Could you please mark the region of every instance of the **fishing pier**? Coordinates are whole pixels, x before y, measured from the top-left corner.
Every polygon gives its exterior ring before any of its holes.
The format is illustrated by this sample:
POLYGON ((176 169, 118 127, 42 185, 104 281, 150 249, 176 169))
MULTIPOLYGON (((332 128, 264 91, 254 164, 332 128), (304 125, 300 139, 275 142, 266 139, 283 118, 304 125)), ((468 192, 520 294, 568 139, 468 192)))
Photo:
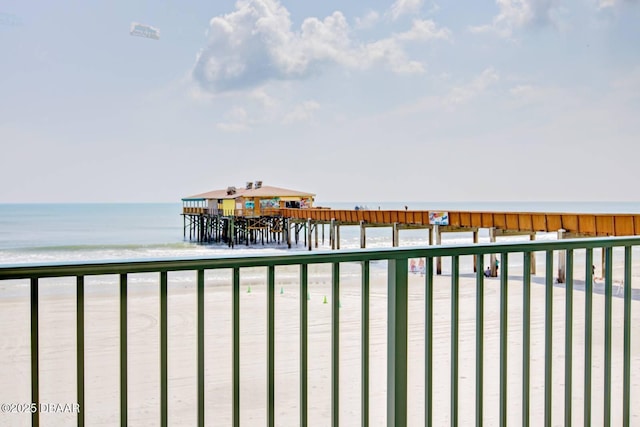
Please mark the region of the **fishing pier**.
MULTIPOLYGON (((290 248, 301 241, 310 250, 318 248, 320 240, 324 246, 327 226, 330 248, 340 250, 340 228, 346 226, 357 226, 360 230, 360 248, 366 248, 366 229, 373 227, 390 227, 392 235, 392 246, 398 247, 400 230, 413 229, 424 229, 429 231, 424 243, 440 245, 442 234, 450 232, 471 234, 471 242, 478 243, 479 229, 488 229, 490 242, 496 242, 498 238, 506 236, 528 236, 531 241, 535 240, 537 233, 557 233, 557 240, 582 237, 627 236, 640 235, 640 214, 509 212, 399 210, 373 210, 365 209, 339 210, 312 206, 315 194, 306 192, 263 186, 261 180, 238 191, 235 187, 183 198, 184 237, 199 242, 226 242, 229 246, 272 243, 285 244, 290 248)), ((558 281, 564 283, 565 265, 564 254, 559 254, 558 281)), ((491 255, 490 268, 492 277, 497 275, 496 255, 491 255)), ((531 273, 536 274, 535 253, 531 253, 531 273)), ((441 274, 441 263, 439 257, 436 261, 436 273, 441 274)), ((474 271, 477 262, 474 258, 474 271)))

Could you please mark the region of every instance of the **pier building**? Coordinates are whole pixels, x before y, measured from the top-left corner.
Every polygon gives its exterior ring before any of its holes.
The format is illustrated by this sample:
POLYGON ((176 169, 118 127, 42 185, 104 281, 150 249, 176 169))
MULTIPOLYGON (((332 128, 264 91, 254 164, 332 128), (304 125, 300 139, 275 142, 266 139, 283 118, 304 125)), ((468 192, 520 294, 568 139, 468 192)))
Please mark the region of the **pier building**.
POLYGON ((225 242, 232 246, 239 243, 249 244, 251 243, 280 242, 286 237, 283 233, 286 219, 280 212, 285 209, 305 209, 312 208, 315 197, 314 193, 264 185, 262 181, 248 181, 244 187, 229 186, 225 189, 215 190, 182 198, 184 236, 199 242, 225 242))

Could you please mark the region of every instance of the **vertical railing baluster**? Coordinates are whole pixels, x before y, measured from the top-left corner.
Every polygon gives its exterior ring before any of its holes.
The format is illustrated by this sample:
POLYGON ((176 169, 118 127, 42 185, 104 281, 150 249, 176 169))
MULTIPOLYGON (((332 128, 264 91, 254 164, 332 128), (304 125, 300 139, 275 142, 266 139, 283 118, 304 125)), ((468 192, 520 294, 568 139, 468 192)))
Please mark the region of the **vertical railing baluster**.
POLYGON ((128 345, 127 292, 128 278, 126 273, 120 275, 119 287, 120 291, 120 372, 120 423, 121 427, 126 427, 128 422, 128 345))
POLYGON ((340 296, 339 292, 340 274, 340 264, 335 261, 332 265, 332 299, 331 303, 332 319, 331 336, 332 342, 331 346, 332 352, 332 358, 331 362, 332 370, 332 390, 331 397, 332 427, 338 427, 339 425, 339 340, 339 312, 340 296))
POLYGON ((630 364, 631 342, 631 310, 632 288, 632 248, 629 246, 625 246, 624 277, 624 328, 623 375, 623 426, 628 427, 630 424, 630 385, 631 375, 630 364))
POLYGON ((407 423, 407 342, 408 326, 407 321, 408 299, 408 258, 403 258, 388 260, 388 333, 387 348, 388 352, 387 367, 387 427, 406 427, 407 423))
POLYGON ((204 427, 205 423, 205 328, 204 317, 205 309, 204 305, 205 297, 204 292, 205 274, 204 270, 197 270, 197 358, 197 372, 198 380, 197 384, 198 404, 198 411, 197 422, 199 427, 204 427))
POLYGON ((532 256, 531 252, 525 252, 523 258, 523 355, 522 364, 523 368, 522 391, 522 427, 529 427, 530 423, 530 362, 531 342, 530 338, 531 318, 531 260, 532 256))
POLYGON ((544 423, 545 427, 550 427, 552 424, 552 358, 553 304, 553 288, 554 284, 553 275, 553 251, 548 250, 546 253, 545 292, 545 373, 544 396, 544 423))
POLYGON ((233 267, 232 311, 232 326, 233 340, 232 347, 233 371, 232 386, 233 424, 234 427, 240 427, 240 267, 233 267))
POLYGON ((564 416, 565 427, 570 427, 572 424, 572 366, 573 354, 572 350, 573 300, 573 250, 569 248, 566 252, 566 274, 565 297, 565 387, 564 416))
POLYGON ((275 266, 270 264, 267 268, 267 427, 275 427, 275 266))
POLYGON ((604 412, 603 427, 609 427, 611 420, 611 391, 612 387, 611 380, 611 371, 612 361, 611 357, 612 325, 612 289, 613 285, 612 276, 613 269, 612 262, 612 247, 605 247, 605 296, 604 341, 604 412))
POLYGON ((484 255, 477 256, 476 275, 476 388, 476 396, 475 423, 476 427, 482 427, 483 423, 483 395, 484 381, 483 377, 484 371, 484 255))
POLYGON ((362 285, 361 308, 361 355, 362 359, 361 372, 361 427, 369 427, 369 315, 370 273, 370 261, 362 261, 362 285))
POLYGON ((458 374, 458 363, 459 357, 458 353, 459 313, 459 256, 452 256, 451 293, 451 356, 451 377, 450 379, 451 387, 450 391, 451 395, 451 405, 450 409, 451 413, 451 426, 456 427, 458 424, 458 385, 459 381, 458 374))
POLYGON ((307 299, 308 287, 308 264, 300 264, 300 293, 299 297, 300 303, 300 427, 306 427, 308 424, 308 335, 308 303, 307 299))
POLYGON ((584 343, 585 347, 584 352, 585 357, 584 364, 584 410, 583 417, 585 426, 591 425, 592 368, 592 348, 593 324, 592 315, 593 293, 593 281, 594 277, 593 266, 593 248, 587 248, 585 258, 586 271, 585 272, 585 336, 584 343))
POLYGON ((508 379, 507 368, 508 346, 508 253, 501 253, 500 290, 500 376, 500 426, 503 427, 507 425, 507 403, 508 399, 507 390, 508 379))
POLYGON ((433 391, 433 272, 433 258, 427 257, 425 260, 425 388, 425 426, 431 427, 433 422, 433 409, 432 405, 433 391))
POLYGON ((160 394, 160 425, 163 427, 168 427, 168 287, 167 272, 164 271, 160 273, 160 383, 161 387, 160 394))
MULTIPOLYGON (((39 405, 39 295, 39 282, 38 278, 31 278, 30 282, 31 338, 31 403, 36 404, 37 408, 39 405)), ((32 411, 32 426, 36 427, 39 426, 39 411, 32 411)))
POLYGON ((84 276, 76 276, 76 355, 77 359, 76 362, 77 400, 80 410, 77 416, 77 427, 83 427, 85 424, 85 395, 84 388, 85 384, 84 341, 84 276))

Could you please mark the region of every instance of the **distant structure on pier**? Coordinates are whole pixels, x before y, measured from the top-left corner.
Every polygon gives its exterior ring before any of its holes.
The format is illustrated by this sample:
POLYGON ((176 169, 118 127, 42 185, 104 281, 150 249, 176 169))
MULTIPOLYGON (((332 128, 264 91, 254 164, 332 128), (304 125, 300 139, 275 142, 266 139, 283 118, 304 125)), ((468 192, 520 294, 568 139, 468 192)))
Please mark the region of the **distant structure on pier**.
POLYGON ((225 189, 215 190, 183 198, 184 238, 189 232, 189 239, 201 242, 227 242, 231 247, 236 243, 251 243, 277 241, 278 243, 282 240, 285 220, 281 214, 281 210, 286 208, 301 209, 313 208, 315 193, 263 185, 262 181, 249 181, 242 187, 230 186, 225 189))

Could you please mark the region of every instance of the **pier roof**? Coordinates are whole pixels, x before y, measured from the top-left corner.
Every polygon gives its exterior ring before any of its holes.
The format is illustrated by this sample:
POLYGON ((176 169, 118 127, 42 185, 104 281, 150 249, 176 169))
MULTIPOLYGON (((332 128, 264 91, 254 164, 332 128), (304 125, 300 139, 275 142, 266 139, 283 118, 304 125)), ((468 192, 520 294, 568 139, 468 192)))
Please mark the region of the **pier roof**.
POLYGON ((228 194, 227 189, 215 190, 183 198, 182 200, 197 200, 220 199, 234 199, 240 197, 315 197, 314 193, 288 189, 272 186, 260 186, 262 187, 248 189, 243 187, 237 188, 234 194, 228 194))

